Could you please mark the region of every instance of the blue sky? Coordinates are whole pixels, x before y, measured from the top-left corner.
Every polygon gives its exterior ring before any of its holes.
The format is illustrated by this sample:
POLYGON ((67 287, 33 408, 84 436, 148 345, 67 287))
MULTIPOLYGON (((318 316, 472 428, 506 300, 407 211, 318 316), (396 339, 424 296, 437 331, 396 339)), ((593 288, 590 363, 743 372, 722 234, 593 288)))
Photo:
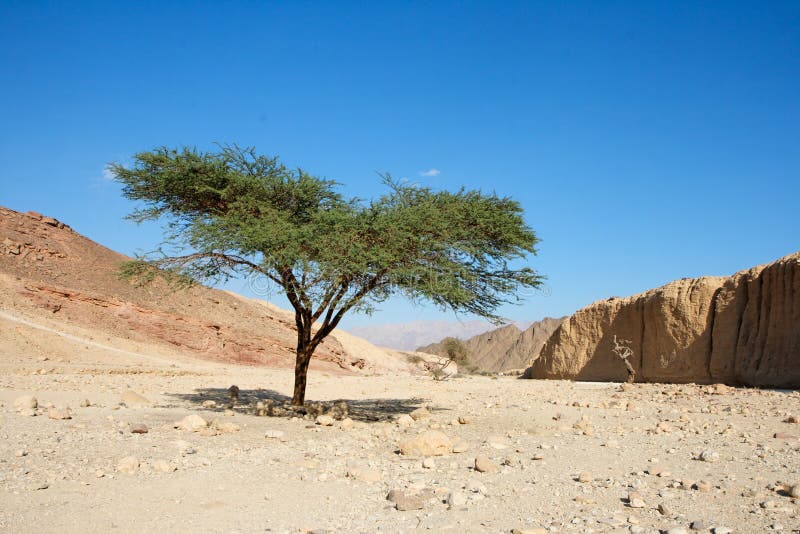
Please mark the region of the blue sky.
MULTIPOLYGON (((212 148, 214 142, 237 142, 280 157, 289 164, 341 182, 346 193, 366 198, 382 192, 376 170, 442 189, 477 188, 518 198, 542 242, 530 265, 548 276, 547 289, 502 312, 517 321, 567 314, 597 299, 632 294, 685 276, 728 274, 800 250, 800 3, 796 2, 237 2, 20 2, 0 1, 0 206, 51 214, 100 243, 125 253, 152 249, 160 237, 158 226, 139 227, 122 219, 132 206, 121 197, 118 186, 104 178, 104 165, 160 145, 212 148)), ((344 326, 453 317, 436 309, 391 301, 372 317, 349 317, 344 326)), ((247 285, 236 281, 229 287, 248 293, 247 285)))

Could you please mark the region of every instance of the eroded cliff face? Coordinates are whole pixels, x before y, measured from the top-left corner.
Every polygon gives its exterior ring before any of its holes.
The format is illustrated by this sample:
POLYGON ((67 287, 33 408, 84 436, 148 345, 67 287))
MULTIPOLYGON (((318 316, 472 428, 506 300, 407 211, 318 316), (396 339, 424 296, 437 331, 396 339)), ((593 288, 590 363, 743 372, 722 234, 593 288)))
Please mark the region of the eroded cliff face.
POLYGON ((532 378, 558 378, 605 381, 623 381, 628 377, 624 364, 612 351, 614 336, 630 341, 634 356, 631 361, 636 371, 636 381, 667 382, 727 383, 753 386, 800 387, 800 252, 769 264, 738 273, 731 277, 707 277, 679 280, 635 296, 596 302, 579 311, 557 328, 524 376, 532 378))

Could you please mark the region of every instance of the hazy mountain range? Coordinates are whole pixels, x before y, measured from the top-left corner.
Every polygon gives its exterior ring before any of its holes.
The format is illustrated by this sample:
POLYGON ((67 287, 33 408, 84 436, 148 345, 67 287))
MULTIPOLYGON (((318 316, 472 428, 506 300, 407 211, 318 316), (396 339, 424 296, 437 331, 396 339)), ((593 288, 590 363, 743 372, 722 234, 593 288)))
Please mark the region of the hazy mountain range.
MULTIPOLYGON (((416 321, 405 323, 401 323, 370 325, 350 328, 349 332, 376 345, 401 350, 412 350, 418 347, 440 341, 448 336, 466 340, 476 335, 485 333, 498 327, 487 321, 478 320, 462 321, 452 321, 440 320, 438 321, 416 321)), ((531 323, 527 322, 515 322, 514 324, 522 330, 526 329, 531 323)))

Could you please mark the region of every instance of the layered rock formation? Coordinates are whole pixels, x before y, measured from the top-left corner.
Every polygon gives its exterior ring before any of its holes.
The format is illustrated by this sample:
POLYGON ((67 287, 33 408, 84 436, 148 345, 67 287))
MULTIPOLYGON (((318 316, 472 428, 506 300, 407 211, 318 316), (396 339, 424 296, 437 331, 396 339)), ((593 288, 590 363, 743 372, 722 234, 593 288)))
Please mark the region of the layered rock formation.
POLYGON ((707 277, 679 280, 635 296, 596 302, 579 311, 557 328, 524 376, 532 378, 551 378, 604 381, 623 381, 628 376, 624 364, 612 351, 614 336, 630 341, 637 381, 723 383, 753 386, 800 387, 800 252, 765 266, 756 267, 729 277, 707 277))

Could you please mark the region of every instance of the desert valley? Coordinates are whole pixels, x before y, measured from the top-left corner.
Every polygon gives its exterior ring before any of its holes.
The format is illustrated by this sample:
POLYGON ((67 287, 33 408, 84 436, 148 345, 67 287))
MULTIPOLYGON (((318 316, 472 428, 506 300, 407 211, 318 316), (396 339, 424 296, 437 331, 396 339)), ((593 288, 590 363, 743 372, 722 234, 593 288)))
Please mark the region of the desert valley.
POLYGON ((729 277, 679 281, 638 296, 595 303, 567 318, 542 321, 523 331, 511 326, 464 341, 482 374, 458 373, 435 381, 430 371, 442 360, 441 346, 413 352, 384 349, 338 330, 321 346, 311 368, 306 407, 290 407, 293 357, 292 314, 266 303, 201 286, 179 292, 165 286, 137 287, 116 274, 122 256, 86 239, 55 218, 0 209, 0 501, 0 526, 6 532, 169 531, 282 532, 704 532, 790 532, 800 527, 800 254, 729 277), (613 334, 630 339, 637 381, 625 384, 625 369, 608 345, 613 334))

